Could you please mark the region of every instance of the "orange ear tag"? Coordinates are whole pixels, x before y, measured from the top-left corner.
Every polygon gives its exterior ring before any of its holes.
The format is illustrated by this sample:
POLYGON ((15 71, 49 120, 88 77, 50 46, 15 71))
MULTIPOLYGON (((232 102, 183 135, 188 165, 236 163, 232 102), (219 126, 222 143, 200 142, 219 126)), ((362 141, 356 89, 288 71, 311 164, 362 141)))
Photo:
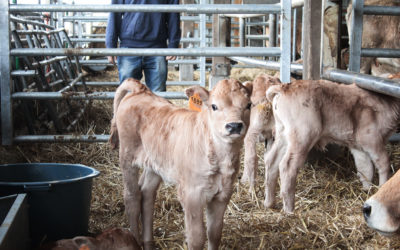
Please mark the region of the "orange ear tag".
POLYGON ((202 100, 201 100, 199 95, 196 92, 194 95, 189 98, 189 109, 195 111, 201 112, 202 106, 202 100))

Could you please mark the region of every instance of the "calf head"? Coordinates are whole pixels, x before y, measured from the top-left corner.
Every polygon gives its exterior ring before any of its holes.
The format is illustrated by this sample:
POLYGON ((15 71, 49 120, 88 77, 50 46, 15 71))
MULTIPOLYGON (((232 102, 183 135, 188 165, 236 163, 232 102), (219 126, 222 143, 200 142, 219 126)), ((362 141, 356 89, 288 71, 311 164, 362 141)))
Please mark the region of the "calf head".
POLYGON ((250 101, 251 89, 251 85, 243 86, 239 81, 232 79, 219 81, 211 91, 209 91, 199 86, 192 87, 186 90, 186 94, 189 96, 196 94, 200 97, 203 103, 202 112, 206 112, 209 125, 213 135, 227 142, 232 142, 245 135, 249 122, 250 111, 251 105, 250 101))
POLYGON ((369 227, 375 230, 381 234, 385 236, 398 235, 400 234, 400 194, 399 190, 400 186, 400 171, 399 171, 384 184, 380 188, 377 193, 372 196, 364 203, 363 210, 364 217, 369 227))

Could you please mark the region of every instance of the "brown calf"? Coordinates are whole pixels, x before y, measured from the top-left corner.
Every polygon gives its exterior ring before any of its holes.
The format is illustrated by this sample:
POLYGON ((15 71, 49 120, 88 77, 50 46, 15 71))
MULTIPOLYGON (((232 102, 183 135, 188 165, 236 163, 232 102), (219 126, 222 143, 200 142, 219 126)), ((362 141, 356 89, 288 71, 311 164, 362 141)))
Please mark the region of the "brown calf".
POLYGON ((128 229, 115 228, 107 230, 95 238, 91 237, 79 236, 72 239, 67 239, 56 241, 55 243, 51 243, 41 248, 43 250, 107 250, 141 250, 133 235, 128 229))
POLYGON ((251 97, 252 105, 250 119, 250 124, 244 140, 245 151, 244 160, 244 171, 241 180, 242 183, 248 182, 251 190, 254 186, 258 166, 258 158, 256 152, 256 143, 265 141, 267 151, 272 144, 273 132, 275 123, 274 121, 271 102, 267 99, 265 94, 267 89, 271 86, 278 84, 281 84, 279 78, 264 74, 257 76, 252 83, 253 89, 251 97))
POLYGON ((365 202, 363 208, 363 214, 368 226, 385 236, 390 236, 396 234, 400 234, 400 194, 399 190, 400 186, 400 171, 396 171, 398 172, 392 177, 383 185, 379 189, 377 193, 376 193, 365 202))
POLYGON ((114 114, 110 141, 115 145, 120 142, 119 157, 123 174, 125 209, 132 230, 137 240, 140 240, 138 228, 139 218, 141 214, 144 248, 151 248, 153 239, 153 218, 154 204, 157 190, 161 181, 176 185, 179 199, 184 210, 185 216, 186 239, 189 249, 202 249, 205 243, 206 235, 203 220, 203 212, 206 208, 208 245, 208 249, 217 249, 220 243, 222 231, 224 213, 231 196, 234 182, 239 168, 239 158, 244 136, 248 127, 249 117, 251 86, 247 88, 235 80, 221 80, 210 92, 199 86, 192 87, 186 90, 188 97, 196 94, 200 97, 203 103, 201 112, 193 111, 175 106, 166 100, 153 94, 146 86, 135 80, 128 79, 117 89, 114 101, 114 114), (139 181, 139 168, 144 168, 139 181))
POLYGON ((298 169, 303 166, 309 151, 315 146, 323 149, 328 143, 335 143, 349 147, 353 155, 359 176, 364 188, 370 187, 374 171, 374 164, 378 171, 380 185, 386 182, 390 175, 389 160, 385 146, 390 135, 394 132, 399 118, 400 104, 398 99, 364 90, 354 85, 345 85, 323 80, 317 81, 295 81, 287 85, 272 86, 267 91, 267 97, 272 103, 275 122, 275 140, 265 158, 266 168, 266 191, 264 205, 271 208, 275 201, 275 192, 278 175, 278 168, 281 181, 281 195, 283 199, 283 208, 286 213, 294 211, 295 186, 298 169))

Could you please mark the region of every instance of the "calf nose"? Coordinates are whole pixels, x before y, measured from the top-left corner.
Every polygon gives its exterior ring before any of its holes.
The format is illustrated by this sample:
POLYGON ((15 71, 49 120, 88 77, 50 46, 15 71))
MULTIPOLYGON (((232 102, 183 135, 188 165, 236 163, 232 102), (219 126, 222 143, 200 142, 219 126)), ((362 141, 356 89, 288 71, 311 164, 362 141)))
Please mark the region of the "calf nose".
POLYGON ((372 209, 370 205, 368 204, 364 204, 363 207, 363 214, 366 221, 367 221, 371 214, 371 209, 372 209))
POLYGON ((226 129, 229 133, 230 134, 240 134, 241 131, 243 127, 243 123, 229 123, 225 125, 226 129))

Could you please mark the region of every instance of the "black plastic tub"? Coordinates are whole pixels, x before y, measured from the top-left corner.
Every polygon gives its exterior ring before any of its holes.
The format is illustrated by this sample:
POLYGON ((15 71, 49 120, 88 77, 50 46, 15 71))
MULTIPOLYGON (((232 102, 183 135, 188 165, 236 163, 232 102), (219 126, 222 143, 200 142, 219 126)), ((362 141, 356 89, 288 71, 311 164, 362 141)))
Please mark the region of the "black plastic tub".
POLYGON ((27 193, 29 209, 28 207, 30 232, 33 247, 37 246, 41 243, 51 240, 56 240, 66 238, 71 238, 80 235, 86 235, 88 232, 88 223, 90 208, 92 184, 92 179, 100 174, 97 170, 83 165, 77 164, 39 163, 25 164, 16 164, 0 165, 0 196, 3 196, 20 193, 27 193))

